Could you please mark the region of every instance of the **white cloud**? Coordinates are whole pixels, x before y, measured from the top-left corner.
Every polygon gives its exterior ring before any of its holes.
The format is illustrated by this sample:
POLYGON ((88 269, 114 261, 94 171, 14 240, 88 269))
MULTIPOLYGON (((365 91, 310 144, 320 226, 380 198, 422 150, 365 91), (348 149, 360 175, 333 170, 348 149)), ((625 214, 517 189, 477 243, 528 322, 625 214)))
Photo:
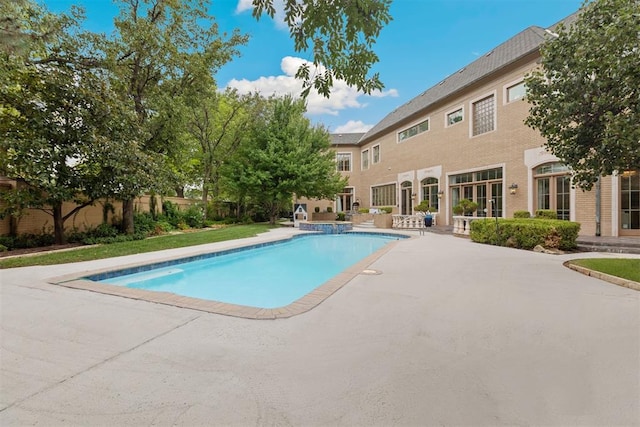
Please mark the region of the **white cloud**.
POLYGON ((241 13, 247 10, 252 10, 253 8, 252 0, 239 0, 237 5, 236 8, 236 13, 241 13))
MULTIPOLYGON (((302 91, 302 81, 295 78, 296 71, 302 64, 307 63, 313 71, 314 65, 310 62, 297 57, 286 56, 281 61, 281 69, 285 75, 271 76, 264 76, 252 81, 245 79, 233 79, 227 83, 227 87, 234 88, 241 94, 258 92, 266 97, 273 95, 278 96, 291 95, 297 99, 302 91)), ((348 86, 343 80, 334 80, 334 84, 331 90, 330 98, 326 98, 312 89, 307 98, 307 108, 308 114, 313 115, 321 114, 338 115, 339 111, 350 108, 363 108, 368 104, 360 102, 359 98, 366 95, 354 88, 348 86)), ((392 89, 387 91, 372 93, 371 97, 398 97, 397 90, 392 89)), ((319 67, 317 72, 324 72, 324 67, 319 67)))
POLYGON ((371 129, 375 125, 366 124, 359 120, 358 121, 350 120, 345 124, 337 127, 332 133, 355 133, 366 132, 371 129))
MULTIPOLYGON (((276 27, 280 30, 284 30, 288 31, 289 29, 285 21, 284 0, 273 0, 273 5, 275 9, 275 14, 273 19, 276 27)), ((235 13, 239 14, 248 10, 253 10, 253 0, 238 0, 238 3, 236 7, 235 13)))

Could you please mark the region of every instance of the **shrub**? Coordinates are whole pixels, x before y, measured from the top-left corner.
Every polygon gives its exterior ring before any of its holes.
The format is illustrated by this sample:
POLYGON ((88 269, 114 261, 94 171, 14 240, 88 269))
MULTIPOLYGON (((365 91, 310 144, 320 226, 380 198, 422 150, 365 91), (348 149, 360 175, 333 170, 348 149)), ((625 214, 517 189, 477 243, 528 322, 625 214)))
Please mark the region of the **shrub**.
POLYGON ((188 209, 181 213, 182 220, 188 227, 195 228, 202 228, 204 225, 204 218, 202 209, 197 205, 191 205, 188 209))
POLYGON ((529 211, 521 210, 514 212, 514 218, 530 218, 530 216, 531 216, 529 211))
MULTIPOLYGON (((105 223, 100 224, 94 229, 87 232, 89 235, 100 238, 107 237, 114 237, 118 235, 118 229, 112 225, 105 223)), ((135 220, 134 225, 135 227, 135 220)))
POLYGON ((314 208, 314 212, 316 213, 319 213, 320 212, 320 208, 321 207, 317 206, 314 208))
POLYGON ((386 207, 379 208, 381 209, 379 210, 388 214, 392 213, 393 208, 388 206, 386 207))
POLYGON ((3 252, 8 251, 8 248, 5 246, 1 244, 0 245, 0 252, 3 252))
POLYGON ((155 221, 150 213, 138 213, 134 215, 134 229, 136 233, 152 233, 155 229, 155 225, 156 221, 155 221))
POLYGON ((369 208, 360 208, 359 210, 358 208, 358 213, 363 214, 369 213, 369 208))
POLYGON ((330 206, 328 207, 327 208, 327 212, 329 213, 333 212, 333 208, 330 206))
POLYGON ((343 212, 338 212, 336 218, 337 221, 345 221, 346 217, 346 214, 343 212))
POLYGON ((424 200, 417 205, 414 208, 415 211, 424 212, 430 211, 430 209, 429 202, 426 200, 424 200))
POLYGON ((545 219, 553 219, 553 220, 557 219, 557 212, 552 210, 536 210, 535 212, 535 216, 536 218, 545 219))
POLYGON ((457 215, 466 215, 468 216, 473 214, 477 209, 478 205, 477 203, 467 199, 461 199, 456 206, 453 207, 453 213, 457 215))
POLYGON ((475 242, 525 249, 531 249, 538 245, 565 250, 575 249, 576 241, 580 227, 579 223, 560 220, 535 219, 499 219, 496 226, 496 219, 475 220, 471 224, 470 238, 475 242))

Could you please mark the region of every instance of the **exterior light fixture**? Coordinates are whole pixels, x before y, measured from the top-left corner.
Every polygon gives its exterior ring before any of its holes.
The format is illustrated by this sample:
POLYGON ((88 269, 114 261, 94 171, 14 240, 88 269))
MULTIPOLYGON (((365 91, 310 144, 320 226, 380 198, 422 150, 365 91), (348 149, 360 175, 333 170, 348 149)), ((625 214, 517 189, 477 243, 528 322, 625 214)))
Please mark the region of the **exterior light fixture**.
POLYGON ((444 192, 445 191, 441 190, 437 192, 437 196, 440 200, 443 196, 444 192))
POLYGON ((518 187, 518 185, 514 183, 509 186, 510 194, 515 195, 517 191, 518 187))

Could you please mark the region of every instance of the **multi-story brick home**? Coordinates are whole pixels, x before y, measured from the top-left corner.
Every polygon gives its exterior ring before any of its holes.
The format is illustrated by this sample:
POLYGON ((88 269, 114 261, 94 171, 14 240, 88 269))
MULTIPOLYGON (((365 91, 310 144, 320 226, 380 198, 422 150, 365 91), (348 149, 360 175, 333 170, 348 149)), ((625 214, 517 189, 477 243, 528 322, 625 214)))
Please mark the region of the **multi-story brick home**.
MULTIPOLYGON (((438 211, 438 224, 452 224, 452 209, 461 198, 471 199, 479 204, 475 216, 512 218, 515 211, 526 210, 533 214, 538 209, 556 210, 559 218, 581 222, 581 235, 624 236, 640 236, 640 171, 628 171, 601 179, 600 190, 585 191, 572 187, 568 168, 544 148, 545 139, 523 123, 528 114, 524 77, 539 64, 541 44, 549 37, 553 37, 553 27, 547 29, 531 26, 390 113, 365 134, 332 134, 332 147, 336 151, 337 169, 350 178, 347 187, 337 196, 334 208, 338 211, 349 211, 357 201, 360 207, 376 208, 390 206, 396 214, 412 215, 414 206, 425 199, 438 211)), ((565 23, 575 18, 572 14, 565 23)))

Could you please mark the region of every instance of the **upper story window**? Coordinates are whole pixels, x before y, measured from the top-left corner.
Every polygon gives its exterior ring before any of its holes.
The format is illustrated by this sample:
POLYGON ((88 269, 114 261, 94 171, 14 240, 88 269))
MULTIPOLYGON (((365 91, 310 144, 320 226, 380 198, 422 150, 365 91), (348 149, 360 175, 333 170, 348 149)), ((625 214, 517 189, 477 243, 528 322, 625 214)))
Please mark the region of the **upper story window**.
POLYGON ((350 153, 337 153, 336 156, 337 170, 341 172, 350 172, 351 170, 351 162, 352 154, 350 153))
POLYGON ((472 136, 480 135, 481 134, 495 130, 495 95, 491 95, 472 103, 472 113, 473 117, 472 132, 472 136))
POLYGON ((447 114, 446 117, 446 125, 447 127, 453 125, 462 121, 463 119, 463 110, 464 109, 460 108, 456 110, 447 114))
POLYGON ((425 132, 429 130, 429 118, 413 126, 398 133, 398 142, 401 142, 409 138, 421 133, 425 132))
POLYGON ((511 86, 507 87, 506 92, 507 103, 515 101, 524 98, 526 94, 526 86, 523 80, 520 82, 515 84, 511 86))
POLYGON ((372 163, 375 164, 379 163, 380 161, 380 145, 377 145, 372 147, 372 163))
POLYGON ((369 167, 369 150, 367 149, 368 150, 363 150, 361 154, 361 164, 362 170, 367 170, 369 167))

